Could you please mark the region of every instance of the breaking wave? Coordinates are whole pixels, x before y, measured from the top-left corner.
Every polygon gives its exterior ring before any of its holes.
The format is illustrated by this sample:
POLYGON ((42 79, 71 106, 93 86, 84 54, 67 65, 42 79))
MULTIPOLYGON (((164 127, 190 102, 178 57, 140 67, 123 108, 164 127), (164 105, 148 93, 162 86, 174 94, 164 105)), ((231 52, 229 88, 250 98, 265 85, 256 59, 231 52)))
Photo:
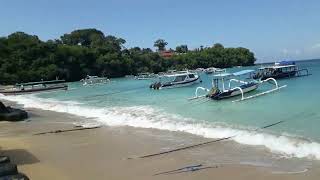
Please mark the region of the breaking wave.
POLYGON ((233 140, 239 143, 247 145, 262 145, 272 152, 281 154, 287 157, 293 157, 315 159, 320 160, 320 143, 309 141, 283 135, 277 135, 253 131, 243 128, 236 128, 205 122, 201 122, 171 114, 153 108, 149 106, 116 107, 100 108, 87 106, 78 102, 70 101, 60 101, 52 99, 44 99, 36 97, 32 95, 22 96, 4 96, 0 95, 0 99, 3 99, 16 102, 23 105, 26 108, 35 108, 71 114, 88 118, 93 119, 98 122, 110 126, 128 126, 146 128, 152 128, 164 130, 185 132, 209 138, 220 138, 238 135, 233 140))

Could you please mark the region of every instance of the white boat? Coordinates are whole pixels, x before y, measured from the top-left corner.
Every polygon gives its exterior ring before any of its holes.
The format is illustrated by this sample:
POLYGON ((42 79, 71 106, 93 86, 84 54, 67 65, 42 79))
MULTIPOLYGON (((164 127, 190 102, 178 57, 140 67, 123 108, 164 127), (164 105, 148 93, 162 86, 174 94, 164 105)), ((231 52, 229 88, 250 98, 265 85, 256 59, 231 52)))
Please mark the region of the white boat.
POLYGON ((138 76, 135 77, 135 79, 140 80, 148 80, 153 79, 157 77, 157 75, 153 73, 139 73, 138 76))
POLYGON ((170 74, 166 74, 161 76, 159 76, 159 80, 156 82, 151 84, 150 87, 151 89, 155 89, 172 88, 188 86, 201 82, 199 75, 196 73, 188 71, 181 71, 170 74))
POLYGON ((197 68, 195 71, 200 73, 205 71, 205 69, 203 68, 197 68))
POLYGON ((80 80, 83 84, 84 85, 88 85, 101 84, 109 82, 110 80, 106 77, 91 76, 87 75, 86 78, 80 80))
POLYGON ((11 88, 2 89, 0 90, 0 94, 7 95, 19 95, 26 94, 37 93, 53 91, 62 90, 66 90, 68 89, 68 85, 65 82, 65 80, 54 80, 50 81, 45 81, 33 82, 23 83, 17 84, 11 88))
MULTIPOLYGON (((175 74, 179 71, 172 69, 174 70, 169 70, 165 72, 160 72, 156 75, 159 77, 166 75, 170 75, 175 74)), ((188 70, 183 70, 186 71, 188 70)))
POLYGON ((213 74, 226 72, 226 69, 222 69, 213 67, 210 67, 206 69, 203 71, 207 74, 213 74))
POLYGON ((135 76, 133 75, 125 75, 125 78, 135 78, 135 76))
POLYGON ((206 97, 215 100, 220 100, 229 98, 237 96, 241 96, 241 98, 233 101, 234 102, 241 101, 249 99, 270 93, 280 89, 284 87, 286 87, 286 85, 282 86, 278 86, 278 85, 277 81, 273 78, 269 78, 265 80, 262 80, 258 81, 254 80, 248 81, 242 80, 238 77, 240 76, 253 73, 255 71, 253 70, 243 70, 238 72, 232 73, 224 73, 216 75, 214 75, 214 77, 212 81, 212 87, 213 88, 209 89, 202 87, 198 87, 195 92, 195 97, 188 99, 191 100, 206 97), (255 90, 259 87, 260 84, 267 82, 268 81, 272 81, 275 86, 274 88, 266 91, 249 96, 245 97, 244 94, 255 90), (199 95, 198 91, 200 90, 204 90, 202 91, 208 92, 207 93, 203 95, 199 95), (225 88, 225 81, 226 79, 230 79, 229 80, 228 88, 225 88), (232 82, 235 82, 239 84, 238 86, 231 86, 232 82), (218 87, 220 83, 222 85, 222 89, 218 87))

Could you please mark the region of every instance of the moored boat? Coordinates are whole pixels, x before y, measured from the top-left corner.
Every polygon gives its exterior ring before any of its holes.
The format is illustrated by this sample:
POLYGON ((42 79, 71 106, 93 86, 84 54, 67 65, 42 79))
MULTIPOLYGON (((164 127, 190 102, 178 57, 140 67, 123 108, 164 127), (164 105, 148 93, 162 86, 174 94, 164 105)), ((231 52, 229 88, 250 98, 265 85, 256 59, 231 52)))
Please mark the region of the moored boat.
POLYGON ((203 68, 198 68, 196 69, 195 70, 195 71, 201 73, 205 71, 205 69, 203 68))
POLYGON ((157 75, 153 73, 139 73, 135 78, 135 79, 140 80, 148 80, 153 79, 157 77, 157 75))
POLYGON ((101 84, 109 82, 110 80, 106 77, 91 76, 87 75, 86 78, 79 80, 84 83, 82 84, 84 85, 88 85, 101 84))
POLYGON ((192 85, 196 83, 201 82, 199 75, 197 73, 186 71, 180 71, 171 74, 167 74, 160 76, 158 81, 154 83, 153 82, 150 86, 151 89, 175 88, 178 87, 182 87, 192 85))
POLYGON ((254 79, 259 79, 264 80, 270 78, 278 79, 295 77, 306 76, 310 75, 308 69, 299 69, 294 61, 282 61, 275 64, 271 66, 262 67, 258 69, 258 70, 253 76, 254 79))
POLYGON ((207 74, 213 74, 226 72, 226 69, 222 69, 213 67, 210 67, 206 69, 203 71, 207 74))
POLYGON ((54 80, 52 81, 47 81, 33 82, 16 84, 14 87, 7 89, 0 90, 0 94, 7 95, 15 95, 26 94, 44 92, 62 90, 66 90, 68 89, 68 85, 67 84, 66 85, 64 80, 54 80))
POLYGON ((241 96, 241 98, 233 101, 233 102, 238 101, 249 99, 263 95, 267 94, 280 89, 284 87, 286 87, 286 85, 282 86, 278 86, 278 84, 276 80, 272 78, 269 78, 265 80, 260 81, 252 80, 251 81, 245 80, 240 79, 239 77, 243 75, 250 74, 254 72, 254 70, 243 70, 238 72, 232 73, 224 73, 216 75, 214 77, 212 81, 212 87, 213 88, 209 89, 202 87, 198 87, 195 92, 195 97, 189 99, 191 100, 205 97, 208 98, 215 100, 220 100, 229 98, 237 96, 241 96), (245 94, 255 90, 260 86, 258 85, 268 81, 272 81, 275 86, 273 89, 263 92, 246 97, 243 95, 245 94), (207 93, 203 95, 199 95, 198 91, 200 90, 204 90, 202 91, 208 92, 207 93), (225 80, 229 79, 227 80, 229 80, 228 88, 225 88, 225 80), (238 86, 231 86, 232 82, 235 82, 239 84, 238 86), (219 85, 222 85, 222 88, 219 87, 219 85))

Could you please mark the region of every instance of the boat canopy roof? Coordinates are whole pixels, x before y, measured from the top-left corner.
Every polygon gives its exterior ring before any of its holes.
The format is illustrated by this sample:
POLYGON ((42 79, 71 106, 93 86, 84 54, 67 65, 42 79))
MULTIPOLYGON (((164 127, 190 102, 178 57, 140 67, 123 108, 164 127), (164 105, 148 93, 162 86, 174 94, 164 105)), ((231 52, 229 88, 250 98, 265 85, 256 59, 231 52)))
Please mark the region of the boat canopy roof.
POLYGON ((148 72, 144 72, 142 73, 138 73, 138 75, 149 75, 153 74, 148 72))
POLYGON ((87 76, 86 79, 107 79, 107 77, 91 76, 87 76))
POLYGON ((210 67, 205 69, 210 70, 215 70, 220 68, 210 67))
POLYGON ((280 69, 285 68, 296 67, 296 65, 273 65, 275 66, 270 66, 258 68, 261 70, 268 69, 280 69))
POLYGON ((283 66, 288 65, 295 65, 295 62, 293 61, 281 61, 277 63, 275 63, 275 65, 279 65, 283 66))
POLYGON ((238 76, 248 74, 253 72, 256 70, 252 70, 248 69, 249 70, 244 70, 233 73, 234 76, 238 76))
POLYGON ((161 75, 164 77, 170 77, 183 76, 191 74, 195 74, 195 73, 187 71, 179 71, 171 74, 167 74, 161 75))
POLYGON ((232 73, 223 73, 219 74, 213 76, 215 77, 225 77, 232 76, 232 73))
POLYGON ((51 81, 43 81, 35 82, 21 83, 15 85, 18 86, 29 86, 33 85, 48 84, 53 84, 62 83, 66 81, 64 80, 53 80, 51 81))
POLYGON ((98 76, 93 76, 87 75, 87 77, 92 78, 98 78, 98 76))
POLYGON ((242 70, 237 72, 231 73, 223 73, 215 75, 213 76, 217 77, 221 77, 224 78, 222 77, 235 76, 239 76, 251 73, 255 71, 256 70, 252 70, 248 69, 249 70, 242 70))

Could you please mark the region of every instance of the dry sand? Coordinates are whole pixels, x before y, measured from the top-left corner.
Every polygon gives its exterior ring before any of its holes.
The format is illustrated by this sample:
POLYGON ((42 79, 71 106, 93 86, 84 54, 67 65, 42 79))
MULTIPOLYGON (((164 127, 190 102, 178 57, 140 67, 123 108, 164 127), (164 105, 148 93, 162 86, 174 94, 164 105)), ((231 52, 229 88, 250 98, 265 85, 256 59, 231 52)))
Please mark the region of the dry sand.
POLYGON ((168 154, 151 158, 141 159, 133 159, 129 160, 126 158, 155 152, 162 151, 169 147, 176 147, 178 142, 171 140, 175 137, 186 142, 201 142, 207 140, 203 138, 182 133, 176 133, 156 130, 125 127, 104 127, 96 129, 70 132, 35 136, 34 133, 59 129, 70 129, 74 126, 71 122, 75 122, 79 121, 80 117, 73 116, 66 114, 33 109, 29 109, 30 115, 30 119, 26 122, 19 122, 15 123, 3 122, 0 123, 0 155, 9 155, 14 163, 18 164, 18 169, 34 180, 67 179, 75 179, 80 180, 97 179, 120 180, 129 179, 133 180, 150 179, 200 179, 204 180, 221 179, 230 179, 245 180, 252 179, 256 180, 263 179, 278 180, 319 179, 320 173, 317 165, 313 165, 311 169, 303 173, 281 174, 274 174, 269 168, 246 165, 232 164, 210 163, 206 162, 207 154, 203 153, 204 149, 208 152, 223 151, 222 143, 168 154), (154 176, 154 174, 196 164, 201 164, 216 167, 192 172, 186 172, 154 176))

